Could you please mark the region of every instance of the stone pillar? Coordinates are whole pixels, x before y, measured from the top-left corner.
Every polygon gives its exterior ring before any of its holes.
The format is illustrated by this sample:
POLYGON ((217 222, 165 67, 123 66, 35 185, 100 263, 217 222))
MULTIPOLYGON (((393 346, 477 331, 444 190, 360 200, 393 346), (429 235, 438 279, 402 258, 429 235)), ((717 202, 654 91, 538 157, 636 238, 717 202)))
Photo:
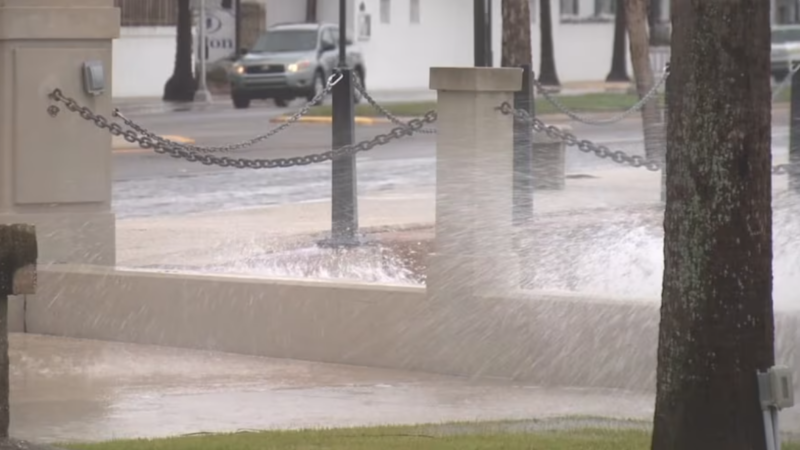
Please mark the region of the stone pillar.
POLYGON ((3 0, 0 4, 0 181, 0 223, 27 223, 36 225, 40 242, 40 262, 114 265, 115 261, 115 219, 111 209, 112 166, 111 135, 60 106, 61 112, 54 119, 46 111, 53 103, 47 96, 56 88, 94 111, 110 117, 111 107, 112 40, 119 36, 120 14, 113 0, 3 0), (86 94, 83 88, 82 65, 89 60, 99 61, 103 64, 106 84, 104 93, 94 96, 86 94))
POLYGON ((496 110, 504 101, 513 105, 513 94, 522 87, 522 70, 518 68, 431 68, 430 87, 438 91, 436 222, 434 253, 430 258, 427 284, 429 293, 436 297, 440 292, 456 299, 477 294, 502 294, 518 287, 517 257, 514 251, 515 230, 512 221, 513 167, 513 118, 496 110))

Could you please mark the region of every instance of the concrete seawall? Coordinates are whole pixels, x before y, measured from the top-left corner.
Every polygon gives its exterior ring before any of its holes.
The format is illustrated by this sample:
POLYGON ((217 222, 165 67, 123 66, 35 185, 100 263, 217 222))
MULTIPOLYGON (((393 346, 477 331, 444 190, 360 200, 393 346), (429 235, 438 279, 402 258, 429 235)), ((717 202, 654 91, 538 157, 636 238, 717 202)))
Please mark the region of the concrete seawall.
MULTIPOLYGON (((24 323, 28 333, 221 351, 251 355, 412 370, 468 377, 495 377, 548 386, 615 388, 649 392, 654 389, 659 310, 657 301, 620 301, 554 293, 521 292, 510 295, 441 301, 428 298, 425 288, 374 284, 150 273, 98 267, 55 266, 41 270, 39 294, 12 302, 12 330, 21 331, 24 323)), ((792 367, 800 380, 800 367, 796 356, 800 330, 797 312, 776 313, 777 362, 792 367)))

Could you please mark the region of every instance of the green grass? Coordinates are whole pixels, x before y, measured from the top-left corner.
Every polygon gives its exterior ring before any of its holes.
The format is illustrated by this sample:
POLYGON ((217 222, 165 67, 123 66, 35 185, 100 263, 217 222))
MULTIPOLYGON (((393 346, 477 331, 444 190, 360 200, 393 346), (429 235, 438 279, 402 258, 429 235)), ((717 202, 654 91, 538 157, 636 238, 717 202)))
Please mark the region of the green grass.
MULTIPOLYGON (((579 429, 552 431, 525 432, 525 427, 514 427, 514 422, 489 424, 457 424, 358 428, 321 430, 246 432, 227 434, 211 434, 148 440, 122 440, 99 443, 61 445, 69 449, 80 450, 292 450, 398 450, 402 449, 427 450, 582 450, 648 450, 650 446, 650 433, 641 428, 635 429, 579 429)), ((785 443, 783 450, 800 450, 800 445, 785 443)))
MULTIPOLYGON (((571 110, 580 113, 603 112, 615 113, 627 110, 637 102, 639 97, 634 94, 620 93, 591 93, 579 95, 560 95, 556 97, 571 110)), ((433 109, 436 109, 436 101, 420 102, 390 103, 381 105, 397 117, 418 117, 433 109)), ((537 97, 535 108, 537 115, 561 114, 558 110, 543 98, 537 97)), ((363 102, 356 106, 356 116, 367 117, 381 117, 382 115, 368 104, 363 102)), ((322 105, 310 109, 309 116, 326 117, 331 116, 331 105, 322 105)), ((776 99, 776 103, 785 103, 789 101, 790 95, 790 88, 786 87, 776 99)))

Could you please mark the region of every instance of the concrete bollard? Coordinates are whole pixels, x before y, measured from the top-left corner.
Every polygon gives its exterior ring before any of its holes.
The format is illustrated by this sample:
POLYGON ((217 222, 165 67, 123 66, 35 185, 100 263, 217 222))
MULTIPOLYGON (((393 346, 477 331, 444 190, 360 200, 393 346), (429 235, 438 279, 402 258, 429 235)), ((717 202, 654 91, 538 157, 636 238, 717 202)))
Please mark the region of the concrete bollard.
POLYGON ((56 121, 47 112, 54 104, 48 96, 57 89, 98 113, 108 116, 111 111, 112 83, 112 41, 120 35, 120 13, 113 0, 2 0, 0 4, 0 106, 0 177, 4 181, 0 187, 0 223, 28 223, 36 225, 41 237, 40 248, 42 260, 51 263, 115 265, 115 220, 111 204, 112 171, 111 134, 76 115, 62 113, 56 121))
MULTIPOLYGON (((533 159, 533 180, 534 190, 562 190, 565 188, 566 166, 565 154, 566 152, 566 144, 561 140, 552 138, 544 133, 538 133, 534 135, 532 149, 533 159)), ((568 132, 572 131, 571 127, 566 125, 554 126, 562 131, 568 132)))
POLYGON ((36 286, 36 265, 38 257, 38 248, 35 227, 30 225, 12 224, 14 225, 0 225, 0 438, 8 438, 10 421, 9 390, 10 392, 8 337, 8 296, 13 295, 21 295, 34 294, 36 286))

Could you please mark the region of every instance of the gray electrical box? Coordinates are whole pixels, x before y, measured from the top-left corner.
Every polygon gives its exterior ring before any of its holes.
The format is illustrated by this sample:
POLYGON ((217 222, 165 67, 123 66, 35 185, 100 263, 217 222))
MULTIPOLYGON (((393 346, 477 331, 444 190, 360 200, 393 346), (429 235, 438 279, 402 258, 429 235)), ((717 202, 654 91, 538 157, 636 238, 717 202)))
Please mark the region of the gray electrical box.
POLYGON ((85 92, 89 95, 94 96, 102 94, 105 89, 105 79, 104 68, 102 62, 94 60, 96 61, 86 61, 83 65, 83 79, 85 92))
POLYGON ((792 372, 789 368, 782 366, 775 366, 762 373, 758 373, 759 392, 761 404, 763 408, 773 407, 779 409, 788 408, 794 406, 794 392, 792 372))

